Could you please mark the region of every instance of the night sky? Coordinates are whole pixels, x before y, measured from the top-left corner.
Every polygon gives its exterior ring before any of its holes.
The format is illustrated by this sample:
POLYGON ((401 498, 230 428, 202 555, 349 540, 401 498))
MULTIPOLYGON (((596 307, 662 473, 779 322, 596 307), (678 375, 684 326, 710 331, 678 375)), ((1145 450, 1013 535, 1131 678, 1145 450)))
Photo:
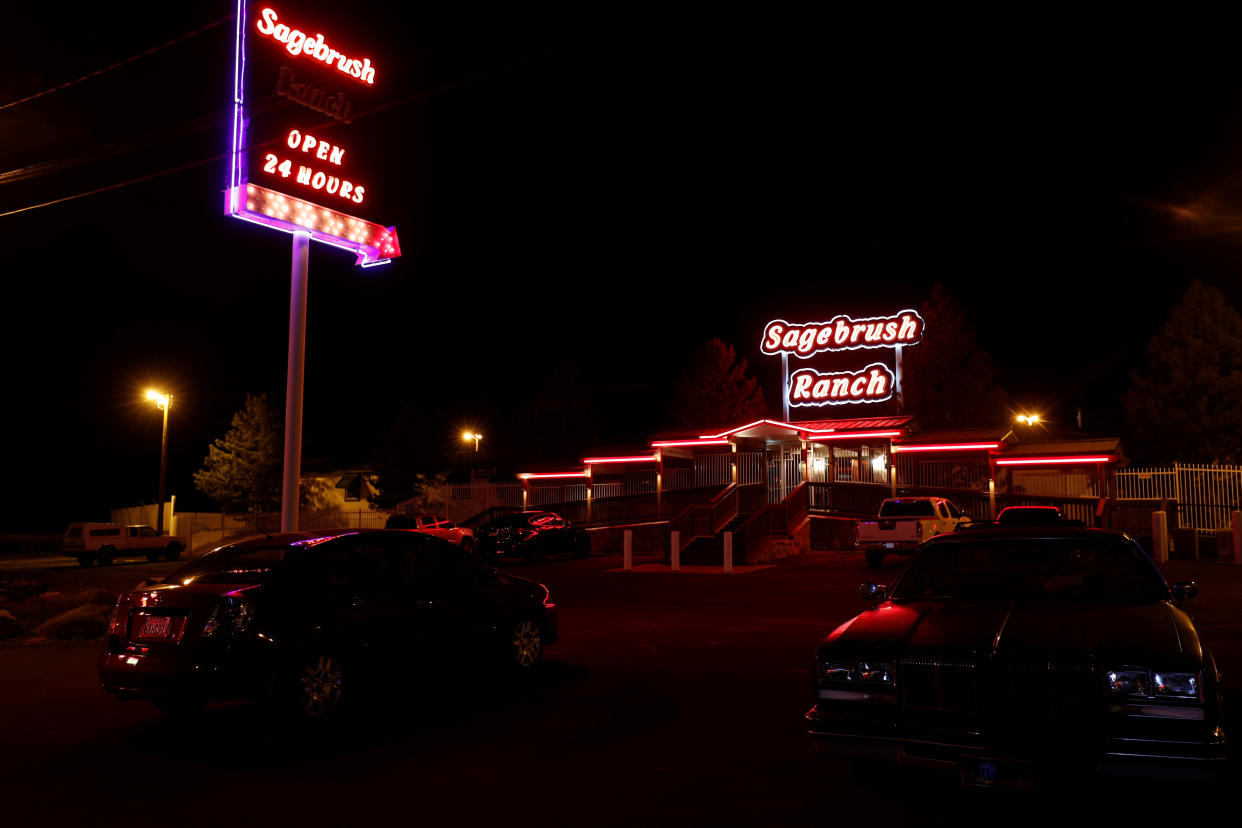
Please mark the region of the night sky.
MULTIPOLYGON (((338 6, 362 22, 391 105, 340 134, 356 158, 364 153, 377 207, 398 230, 403 256, 391 266, 360 270, 346 252, 311 246, 303 457, 343 465, 363 462, 399 407, 413 403, 428 417, 428 439, 451 444, 465 425, 501 440, 507 424, 565 364, 579 373, 598 411, 601 441, 638 448, 666 423, 672 384, 692 351, 714 336, 734 346, 763 384, 773 414, 779 414, 779 361, 758 352, 764 322, 884 314, 921 304, 938 281, 961 303, 1013 400, 1067 421, 1080 406, 1089 431, 1117 433, 1120 396, 1169 306, 1196 278, 1217 287, 1241 308, 1242 59, 1226 19, 1037 18, 1010 13, 911 16, 797 9, 698 14, 632 6, 608 8, 359 3, 338 6)), ((83 9, 32 3, 6 14, 0 77, 0 218, 5 296, 0 306, 7 446, 0 531, 58 530, 71 520, 106 519, 107 509, 156 499, 161 415, 140 394, 150 384, 173 390, 168 491, 194 505, 191 476, 249 393, 265 393, 283 413, 288 327, 290 237, 224 217, 232 3, 138 3, 83 9), (122 65, 55 92, 4 106, 116 64, 122 65), (36 209, 24 208, 133 180, 137 182, 36 209), (178 43, 124 64, 127 59, 177 38, 178 43)), ((298 2, 268 4, 295 16, 298 2)))

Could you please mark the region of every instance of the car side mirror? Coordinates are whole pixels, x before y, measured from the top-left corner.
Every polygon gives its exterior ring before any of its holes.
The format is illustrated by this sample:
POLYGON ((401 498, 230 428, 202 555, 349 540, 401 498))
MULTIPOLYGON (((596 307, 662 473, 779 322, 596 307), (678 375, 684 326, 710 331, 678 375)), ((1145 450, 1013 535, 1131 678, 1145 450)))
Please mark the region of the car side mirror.
POLYGON ((1193 582, 1178 582, 1171 585, 1171 591, 1174 598, 1178 602, 1190 600, 1198 595, 1197 583, 1193 582))
POLYGON ((862 599, 871 602, 873 609, 888 599, 887 587, 884 585, 878 585, 874 583, 868 582, 860 585, 859 590, 859 594, 862 599))

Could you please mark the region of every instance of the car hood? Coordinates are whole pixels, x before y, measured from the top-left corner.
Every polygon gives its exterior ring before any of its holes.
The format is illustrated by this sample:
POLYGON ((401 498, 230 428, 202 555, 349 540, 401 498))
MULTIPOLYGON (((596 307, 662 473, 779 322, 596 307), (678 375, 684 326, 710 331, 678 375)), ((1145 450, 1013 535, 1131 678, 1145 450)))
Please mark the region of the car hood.
POLYGON ((856 647, 874 650, 933 649, 987 653, 1054 651, 1101 655, 1120 652, 1136 659, 1151 655, 1201 663, 1203 656, 1199 637, 1187 614, 1169 602, 1127 605, 1070 602, 981 600, 943 602, 939 601, 889 602, 862 613, 837 628, 823 643, 827 648, 856 647))

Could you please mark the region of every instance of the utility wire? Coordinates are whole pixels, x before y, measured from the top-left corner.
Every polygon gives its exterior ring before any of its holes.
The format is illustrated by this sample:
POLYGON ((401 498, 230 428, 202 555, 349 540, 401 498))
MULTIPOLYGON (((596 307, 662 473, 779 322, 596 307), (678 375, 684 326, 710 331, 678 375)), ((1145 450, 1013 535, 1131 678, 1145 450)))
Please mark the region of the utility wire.
POLYGON ((195 30, 184 34, 118 62, 59 85, 9 103, 0 106, 0 111, 37 99, 72 86, 89 79, 126 65, 207 31, 235 18, 235 13, 207 24, 195 30))

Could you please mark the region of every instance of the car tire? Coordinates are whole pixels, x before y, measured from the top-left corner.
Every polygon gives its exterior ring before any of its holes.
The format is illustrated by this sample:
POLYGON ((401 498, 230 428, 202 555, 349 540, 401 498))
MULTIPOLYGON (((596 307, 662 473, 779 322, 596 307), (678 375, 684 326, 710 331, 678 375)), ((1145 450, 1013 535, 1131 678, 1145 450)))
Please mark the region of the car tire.
POLYGON ((336 656, 326 652, 315 652, 301 661, 290 683, 291 703, 292 711, 302 720, 321 720, 338 716, 344 699, 345 677, 341 662, 336 656))
POLYGON ((159 560, 162 554, 158 552, 149 552, 145 554, 148 561, 153 563, 159 560))
POLYGON ((474 543, 473 539, 469 538, 463 538, 461 543, 461 547, 468 552, 472 552, 474 549, 474 543))
POLYGON ((80 567, 90 567, 94 562, 94 557, 89 555, 79 555, 76 559, 80 567))
POLYGON ((178 543, 171 543, 165 548, 164 557, 169 561, 173 561, 178 560, 184 548, 182 544, 178 543))
POLYGON ((102 566, 108 566, 113 562, 115 555, 115 551, 110 547, 102 547, 98 552, 97 557, 98 563, 102 566))
POLYGON ((531 617, 521 617, 511 627, 507 648, 507 663, 514 671, 520 674, 533 670, 542 660, 543 650, 542 631, 538 622, 531 617))
POLYGON ((572 553, 574 558, 585 558, 589 556, 591 546, 589 536, 580 538, 576 541, 572 553))
POLYGON ((542 547, 536 544, 528 548, 524 553, 523 557, 528 564, 537 564, 546 561, 546 552, 542 547))
POLYGON ((883 558, 884 554, 882 550, 874 549, 867 549, 865 552, 866 563, 872 568, 882 568, 883 564, 883 558))

